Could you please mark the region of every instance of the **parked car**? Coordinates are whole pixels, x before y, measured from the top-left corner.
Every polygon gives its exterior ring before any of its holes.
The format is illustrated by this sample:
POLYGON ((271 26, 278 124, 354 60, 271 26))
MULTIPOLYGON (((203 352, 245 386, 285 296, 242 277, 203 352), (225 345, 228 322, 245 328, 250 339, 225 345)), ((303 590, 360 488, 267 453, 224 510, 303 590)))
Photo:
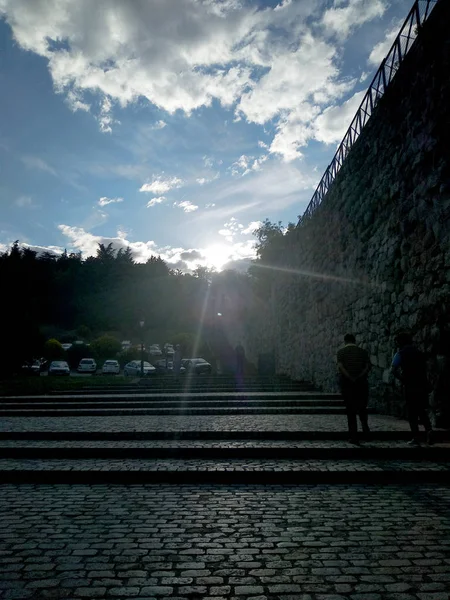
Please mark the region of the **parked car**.
POLYGON ((69 376, 70 374, 70 369, 68 363, 65 361, 52 361, 50 364, 48 371, 48 375, 62 375, 69 376))
MULTIPOLYGON (((125 365, 124 370, 124 376, 141 376, 141 360, 133 360, 125 365)), ((156 373, 156 368, 148 362, 144 360, 143 364, 144 376, 149 376, 156 373)))
POLYGON ((187 373, 204 374, 208 374, 212 372, 212 365, 202 358, 191 358, 189 359, 183 359, 181 363, 187 373))
POLYGON ((164 353, 168 356, 173 356, 174 354, 174 349, 172 344, 170 344, 166 343, 164 346, 164 353))
POLYGON ((154 356, 161 356, 162 354, 159 344, 152 344, 149 349, 149 353, 154 356))
POLYGON ((38 360, 34 360, 30 362, 26 362, 22 365, 21 370, 22 374, 27 375, 40 376, 41 370, 41 362, 38 360))
POLYGON ((61 344, 61 345, 63 349, 63 350, 67 351, 72 347, 72 343, 65 343, 61 344))
MULTIPOLYGON (((156 361, 154 365, 156 369, 158 372, 167 373, 172 373, 173 371, 173 362, 171 361, 167 361, 167 366, 165 358, 160 360, 156 361)), ((180 373, 184 373, 186 369, 182 366, 180 368, 180 373)))
POLYGON ((105 374, 119 374, 120 372, 120 366, 118 360, 114 360, 110 359, 112 360, 106 360, 103 365, 102 369, 102 373, 105 374))
POLYGON ((82 358, 78 366, 77 371, 80 373, 95 373, 97 369, 97 365, 94 359, 90 358, 82 358))

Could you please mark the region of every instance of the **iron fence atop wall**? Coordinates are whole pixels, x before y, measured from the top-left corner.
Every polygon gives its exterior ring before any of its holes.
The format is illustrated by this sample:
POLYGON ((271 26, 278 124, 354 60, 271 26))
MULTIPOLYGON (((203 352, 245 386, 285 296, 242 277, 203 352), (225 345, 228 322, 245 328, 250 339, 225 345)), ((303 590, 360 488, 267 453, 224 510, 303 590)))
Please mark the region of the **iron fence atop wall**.
POLYGON ((344 137, 318 185, 303 215, 299 216, 299 226, 309 219, 320 204, 334 181, 344 161, 353 145, 359 137, 365 125, 371 116, 380 99, 393 79, 405 57, 411 48, 423 25, 428 18, 436 4, 443 0, 415 0, 413 5, 387 55, 382 62, 371 83, 344 137))

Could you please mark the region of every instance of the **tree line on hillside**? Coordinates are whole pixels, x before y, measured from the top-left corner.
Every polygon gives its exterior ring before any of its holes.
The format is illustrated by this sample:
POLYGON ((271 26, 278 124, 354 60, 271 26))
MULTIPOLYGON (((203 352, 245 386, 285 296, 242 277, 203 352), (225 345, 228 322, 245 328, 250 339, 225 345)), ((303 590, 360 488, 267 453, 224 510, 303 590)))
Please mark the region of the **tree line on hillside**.
MULTIPOLYGON (((39 254, 16 241, 8 251, 0 254, 0 279, 2 283, 1 312, 3 318, 4 354, 0 367, 4 374, 10 373, 25 360, 42 355, 45 342, 54 337, 61 343, 79 340, 90 342, 106 334, 117 339, 132 339, 139 342, 144 334, 147 343, 175 342, 176 336, 184 336, 185 345, 191 344, 202 322, 204 332, 209 323, 204 314, 205 296, 210 286, 220 287, 222 291, 254 288, 264 294, 264 270, 251 267, 245 275, 231 270, 217 273, 200 266, 191 275, 172 269, 161 257, 152 256, 144 263, 135 263, 131 248, 115 250, 112 245, 99 244, 96 255, 83 259, 81 253, 39 254), (142 319, 145 324, 143 331, 139 324, 142 319)), ((267 220, 256 233, 258 254, 276 236, 279 229, 267 220)))

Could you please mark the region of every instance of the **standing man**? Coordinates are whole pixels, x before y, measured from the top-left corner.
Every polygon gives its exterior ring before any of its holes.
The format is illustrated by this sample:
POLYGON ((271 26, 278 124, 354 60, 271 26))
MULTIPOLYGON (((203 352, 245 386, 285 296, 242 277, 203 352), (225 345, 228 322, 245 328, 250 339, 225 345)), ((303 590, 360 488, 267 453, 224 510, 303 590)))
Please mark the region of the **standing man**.
POLYGON ((359 445, 357 429, 357 414, 359 417, 363 431, 366 435, 370 433, 367 408, 368 400, 368 381, 367 376, 371 366, 368 354, 365 350, 357 346, 355 337, 351 334, 346 334, 344 338, 345 346, 337 351, 337 365, 340 376, 340 385, 343 398, 346 406, 349 432, 350 436, 349 442, 356 445, 359 445))
POLYGON ((403 384, 403 393, 407 408, 410 427, 414 438, 408 443, 411 445, 420 446, 419 435, 419 419, 424 427, 427 434, 427 444, 433 444, 433 433, 431 424, 428 413, 428 384, 426 362, 425 356, 413 343, 411 334, 407 332, 401 332, 396 337, 396 343, 398 350, 393 359, 392 366, 392 373, 403 384))

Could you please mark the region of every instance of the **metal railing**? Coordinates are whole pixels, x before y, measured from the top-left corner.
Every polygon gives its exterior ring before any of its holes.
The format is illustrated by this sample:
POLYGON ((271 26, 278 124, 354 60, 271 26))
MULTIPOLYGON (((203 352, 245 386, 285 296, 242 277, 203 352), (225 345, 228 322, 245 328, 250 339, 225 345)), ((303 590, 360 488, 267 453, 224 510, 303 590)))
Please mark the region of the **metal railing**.
POLYGON ((299 226, 309 219, 320 204, 334 181, 344 161, 353 145, 359 137, 363 128, 370 118, 380 99, 393 79, 405 57, 411 48, 421 28, 438 2, 443 0, 416 0, 386 57, 382 62, 369 87, 354 118, 351 123, 330 164, 327 168, 312 197, 303 215, 299 216, 299 226))

